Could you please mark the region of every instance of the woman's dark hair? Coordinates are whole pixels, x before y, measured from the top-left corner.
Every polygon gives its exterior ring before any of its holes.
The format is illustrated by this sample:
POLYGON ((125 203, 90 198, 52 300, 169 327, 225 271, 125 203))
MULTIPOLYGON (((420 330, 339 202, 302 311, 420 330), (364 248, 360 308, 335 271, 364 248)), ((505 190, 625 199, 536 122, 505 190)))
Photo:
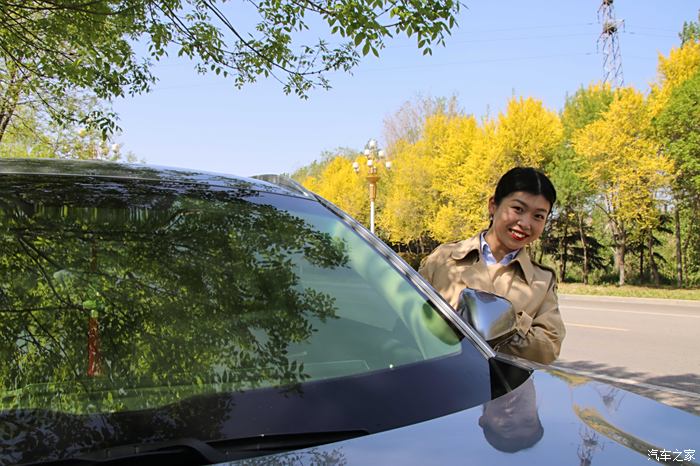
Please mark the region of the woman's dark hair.
POLYGON ((556 200, 556 191, 552 183, 544 173, 532 167, 515 167, 504 174, 498 182, 494 197, 495 204, 499 205, 504 198, 514 192, 520 191, 535 195, 543 195, 550 203, 550 211, 556 200))

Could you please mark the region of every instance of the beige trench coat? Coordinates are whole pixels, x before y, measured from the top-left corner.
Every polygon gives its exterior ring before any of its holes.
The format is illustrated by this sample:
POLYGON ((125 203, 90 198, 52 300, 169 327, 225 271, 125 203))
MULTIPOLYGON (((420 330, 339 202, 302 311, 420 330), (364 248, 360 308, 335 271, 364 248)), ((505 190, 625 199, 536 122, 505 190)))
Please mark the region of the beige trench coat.
POLYGON ((565 328, 559 311, 556 290, 556 277, 553 271, 531 261, 526 250, 521 250, 509 265, 486 266, 480 251, 480 243, 479 234, 469 239, 463 241, 441 245, 422 261, 419 271, 445 299, 453 308, 457 308, 460 292, 467 287, 489 292, 505 297, 512 303, 517 317, 518 331, 511 340, 497 350, 548 365, 558 357, 565 334, 565 328))

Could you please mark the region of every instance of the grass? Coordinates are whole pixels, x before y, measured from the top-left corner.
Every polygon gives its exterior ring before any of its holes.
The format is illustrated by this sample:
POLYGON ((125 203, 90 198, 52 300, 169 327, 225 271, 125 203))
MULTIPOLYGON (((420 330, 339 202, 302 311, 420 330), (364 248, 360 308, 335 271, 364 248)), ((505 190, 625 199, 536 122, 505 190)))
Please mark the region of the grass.
POLYGON ((618 286, 616 285, 585 285, 578 283, 560 283, 557 291, 561 294, 590 295, 613 296, 632 297, 672 299, 693 300, 700 300, 700 288, 683 289, 668 287, 651 287, 631 285, 618 286))

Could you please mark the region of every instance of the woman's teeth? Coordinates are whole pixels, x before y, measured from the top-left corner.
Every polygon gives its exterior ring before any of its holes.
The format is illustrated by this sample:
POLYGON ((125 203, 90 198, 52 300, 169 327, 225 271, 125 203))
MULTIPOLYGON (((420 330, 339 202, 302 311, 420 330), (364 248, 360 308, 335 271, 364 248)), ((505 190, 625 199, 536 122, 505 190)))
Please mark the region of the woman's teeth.
POLYGON ((515 239, 520 241, 521 240, 525 239, 527 236, 525 234, 511 230, 511 236, 515 239))

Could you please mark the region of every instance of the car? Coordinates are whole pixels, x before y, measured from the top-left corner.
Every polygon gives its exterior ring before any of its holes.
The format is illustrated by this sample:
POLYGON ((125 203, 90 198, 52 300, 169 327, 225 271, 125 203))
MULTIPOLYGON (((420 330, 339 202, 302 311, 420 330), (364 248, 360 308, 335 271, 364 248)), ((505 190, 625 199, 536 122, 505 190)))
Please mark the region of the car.
POLYGON ((693 464, 700 439, 700 417, 591 379, 494 352, 487 341, 489 328, 477 318, 500 299, 467 290, 468 309, 453 310, 422 277, 380 240, 331 203, 282 176, 246 178, 179 169, 89 161, 0 159, 0 358, 0 464, 396 464, 647 464, 651 461, 693 464))

